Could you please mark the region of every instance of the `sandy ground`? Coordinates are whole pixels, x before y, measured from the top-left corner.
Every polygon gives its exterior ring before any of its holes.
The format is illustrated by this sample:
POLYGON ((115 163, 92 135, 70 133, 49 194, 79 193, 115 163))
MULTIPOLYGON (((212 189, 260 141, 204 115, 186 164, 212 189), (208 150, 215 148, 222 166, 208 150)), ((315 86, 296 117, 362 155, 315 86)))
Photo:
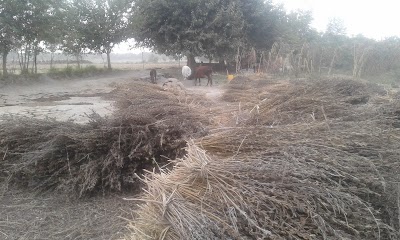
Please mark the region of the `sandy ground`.
POLYGON ((102 99, 103 96, 113 90, 116 84, 125 83, 135 78, 145 78, 147 75, 145 71, 138 71, 136 72, 125 72, 110 76, 81 79, 58 81, 50 79, 42 79, 34 84, 18 85, 12 85, 6 86, 0 89, 0 116, 11 115, 25 116, 39 118, 44 118, 48 117, 63 121, 68 120, 72 120, 79 123, 85 123, 88 119, 86 115, 94 111, 101 115, 107 115, 112 113, 112 102, 102 99))

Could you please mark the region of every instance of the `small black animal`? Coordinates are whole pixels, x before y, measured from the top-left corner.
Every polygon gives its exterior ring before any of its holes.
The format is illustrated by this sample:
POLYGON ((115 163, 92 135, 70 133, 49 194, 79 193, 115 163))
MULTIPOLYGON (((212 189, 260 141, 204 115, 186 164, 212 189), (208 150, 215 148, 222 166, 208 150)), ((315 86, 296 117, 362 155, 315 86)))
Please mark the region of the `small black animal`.
POLYGON ((155 84, 156 83, 156 79, 157 73, 155 69, 153 69, 150 71, 150 75, 151 83, 155 84))

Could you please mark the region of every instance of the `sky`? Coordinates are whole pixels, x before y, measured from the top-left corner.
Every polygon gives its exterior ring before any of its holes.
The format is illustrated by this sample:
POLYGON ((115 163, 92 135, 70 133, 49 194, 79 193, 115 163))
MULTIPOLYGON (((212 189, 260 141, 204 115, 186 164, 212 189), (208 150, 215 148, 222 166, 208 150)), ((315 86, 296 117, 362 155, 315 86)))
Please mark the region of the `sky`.
POLYGON ((379 40, 392 36, 400 36, 400 17, 399 10, 400 4, 395 0, 382 0, 378 1, 366 0, 273 0, 274 3, 283 3, 287 11, 290 11, 298 9, 311 10, 313 14, 314 20, 311 25, 319 31, 325 31, 328 23, 330 19, 335 17, 343 20, 349 36, 360 34, 362 34, 367 37, 379 40))
MULTIPOLYGON (((322 32, 326 30, 326 26, 331 18, 338 18, 342 20, 347 30, 349 36, 361 34, 367 37, 379 40, 392 36, 400 36, 400 14, 399 12, 400 2, 396 4, 397 0, 382 0, 378 1, 366 0, 272 0, 276 4, 284 4, 286 11, 292 11, 298 9, 307 10, 311 10, 314 18, 311 26, 322 32)), ((139 53, 143 51, 143 49, 134 49, 130 50, 129 46, 132 42, 130 44, 126 43, 122 43, 115 47, 113 52, 118 53, 130 52, 131 53, 139 53)), ((148 49, 144 49, 144 51, 149 51, 148 49)))

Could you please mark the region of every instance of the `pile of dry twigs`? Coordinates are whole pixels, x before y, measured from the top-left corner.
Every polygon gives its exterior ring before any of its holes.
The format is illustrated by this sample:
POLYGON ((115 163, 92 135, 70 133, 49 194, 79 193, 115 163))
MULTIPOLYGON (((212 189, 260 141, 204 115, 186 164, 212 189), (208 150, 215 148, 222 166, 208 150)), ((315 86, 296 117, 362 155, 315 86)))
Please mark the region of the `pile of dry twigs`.
POLYGON ((0 123, 0 156, 0 174, 1 180, 41 190, 59 190, 76 193, 80 196, 90 193, 109 191, 118 191, 129 188, 137 187, 137 173, 141 173, 143 169, 148 169, 166 163, 168 159, 173 159, 183 156, 186 139, 204 134, 204 126, 208 122, 188 104, 180 102, 178 98, 156 86, 144 83, 135 82, 129 85, 119 87, 109 96, 116 100, 117 109, 112 117, 105 118, 92 113, 90 123, 83 125, 70 122, 59 122, 51 119, 41 120, 26 118, 8 118, 0 123))
MULTIPOLYGON (((287 83, 286 90, 278 94, 263 93, 269 98, 257 103, 259 111, 250 113, 250 118, 235 127, 211 130, 210 134, 189 144, 188 153, 184 158, 175 161, 175 168, 171 171, 166 170, 160 174, 150 173, 143 181, 148 185, 146 193, 139 199, 134 200, 143 202, 135 220, 131 223, 132 239, 399 239, 400 169, 400 138, 398 100, 392 99, 382 100, 385 96, 381 88, 356 81, 335 79, 330 81, 287 83), (324 110, 318 110, 322 103, 324 110)), ((269 82, 265 89, 270 89, 269 82)))

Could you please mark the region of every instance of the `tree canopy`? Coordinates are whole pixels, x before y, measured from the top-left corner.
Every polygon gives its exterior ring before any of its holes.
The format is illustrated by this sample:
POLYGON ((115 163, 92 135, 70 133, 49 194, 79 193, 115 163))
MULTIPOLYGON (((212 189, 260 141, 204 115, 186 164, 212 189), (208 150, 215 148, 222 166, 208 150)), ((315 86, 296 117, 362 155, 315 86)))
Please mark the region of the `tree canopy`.
POLYGON ((18 5, 19 1, 15 0, 0 0, 0 53, 3 59, 3 73, 7 75, 7 71, 6 64, 7 56, 9 53, 16 45, 15 43, 19 40, 19 34, 17 34, 19 30, 18 25, 18 9, 19 9, 18 5))
POLYGON ((127 39, 129 35, 127 29, 128 24, 127 19, 129 12, 130 0, 87 0, 83 1, 84 5, 81 6, 83 13, 83 17, 80 24, 86 26, 82 34, 89 49, 95 52, 104 53, 107 55, 108 68, 111 69, 110 53, 115 45, 127 39))
POLYGON ((108 68, 111 69, 111 64, 110 55, 112 50, 115 45, 120 43, 128 38, 129 36, 127 29, 128 21, 128 17, 131 1, 127 0, 75 0, 69 3, 68 13, 66 16, 67 27, 64 31, 64 36, 62 44, 62 48, 64 52, 74 55, 79 57, 85 50, 98 53, 105 53, 107 56, 108 68))
POLYGON ((1 53, 3 57, 3 73, 7 74, 6 65, 6 57, 11 50, 15 48, 19 48, 22 55, 20 59, 21 70, 24 72, 28 70, 29 57, 31 54, 35 58, 40 51, 39 44, 50 36, 53 22, 54 14, 57 8, 58 1, 52 0, 38 0, 34 1, 26 0, 0 0, 0 26, 1 38, 0 36, 1 53))
POLYGON ((275 40, 279 31, 279 16, 280 12, 274 7, 270 1, 254 0, 157 0, 150 1, 146 0, 137 0, 134 5, 132 19, 132 27, 135 40, 142 46, 150 48, 160 53, 171 55, 180 54, 202 56, 212 56, 215 58, 223 58, 235 52, 237 47, 242 46, 251 46, 261 49, 268 49, 275 40))

